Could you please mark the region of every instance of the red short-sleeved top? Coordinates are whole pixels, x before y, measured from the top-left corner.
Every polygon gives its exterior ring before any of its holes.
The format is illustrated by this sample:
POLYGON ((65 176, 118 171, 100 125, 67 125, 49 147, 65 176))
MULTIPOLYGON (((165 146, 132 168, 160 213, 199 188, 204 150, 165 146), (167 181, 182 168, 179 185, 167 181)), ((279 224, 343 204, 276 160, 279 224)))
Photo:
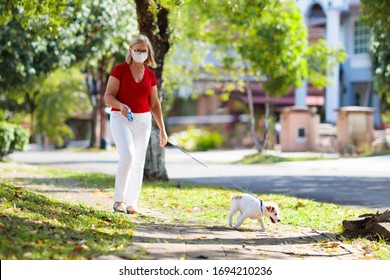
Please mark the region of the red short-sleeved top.
MULTIPOLYGON (((116 78, 120 81, 120 86, 116 96, 116 99, 122 103, 126 104, 130 108, 132 112, 137 113, 144 113, 150 111, 150 106, 149 99, 153 86, 157 85, 157 82, 155 74, 152 70, 145 66, 144 67, 144 75, 141 81, 138 83, 135 81, 132 74, 128 63, 124 62, 115 66, 110 75, 116 78)), ((112 107, 111 111, 118 111, 120 110, 112 107)))

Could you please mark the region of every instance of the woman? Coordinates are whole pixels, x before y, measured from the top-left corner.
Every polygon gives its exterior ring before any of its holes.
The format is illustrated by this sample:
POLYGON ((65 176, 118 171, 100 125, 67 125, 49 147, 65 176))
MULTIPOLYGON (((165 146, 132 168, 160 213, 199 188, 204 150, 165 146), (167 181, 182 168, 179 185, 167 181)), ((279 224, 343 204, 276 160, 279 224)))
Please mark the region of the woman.
POLYGON ((113 139, 119 153, 119 162, 116 175, 115 184, 115 192, 113 209, 117 212, 125 212, 129 214, 133 214, 138 212, 137 207, 138 200, 143 178, 143 172, 146 152, 151 132, 151 117, 153 116, 160 130, 160 146, 165 146, 167 142, 167 136, 163 121, 161 105, 158 96, 156 74, 146 66, 155 68, 154 53, 149 39, 143 35, 139 35, 131 40, 128 52, 126 58, 126 62, 116 65, 112 71, 108 80, 106 91, 104 96, 106 104, 112 107, 111 112, 110 125, 113 139), (127 116, 130 110, 133 114, 133 121, 128 121, 127 116))

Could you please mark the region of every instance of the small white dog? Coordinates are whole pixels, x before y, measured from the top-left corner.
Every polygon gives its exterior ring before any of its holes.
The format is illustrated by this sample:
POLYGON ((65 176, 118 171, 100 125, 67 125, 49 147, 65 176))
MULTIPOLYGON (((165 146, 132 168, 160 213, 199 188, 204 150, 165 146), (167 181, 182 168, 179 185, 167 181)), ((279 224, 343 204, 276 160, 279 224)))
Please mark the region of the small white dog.
POLYGON ((280 215, 278 207, 275 203, 267 203, 267 204, 260 199, 252 195, 248 194, 243 194, 231 197, 231 204, 232 208, 229 214, 229 225, 236 229, 238 229, 244 221, 245 219, 250 218, 258 220, 263 230, 267 229, 265 228, 263 217, 269 217, 272 223, 276 223, 280 222, 280 215), (240 213, 237 218, 236 224, 233 226, 233 216, 239 211, 240 213))

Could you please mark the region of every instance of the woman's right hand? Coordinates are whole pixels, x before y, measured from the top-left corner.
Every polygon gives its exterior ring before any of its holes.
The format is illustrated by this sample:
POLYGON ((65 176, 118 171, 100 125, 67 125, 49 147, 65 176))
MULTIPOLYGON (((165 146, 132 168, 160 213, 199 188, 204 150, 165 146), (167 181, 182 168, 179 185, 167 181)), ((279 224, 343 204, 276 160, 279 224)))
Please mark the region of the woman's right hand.
POLYGON ((121 113, 123 116, 127 118, 128 111, 131 109, 126 105, 121 103, 120 108, 121 113))

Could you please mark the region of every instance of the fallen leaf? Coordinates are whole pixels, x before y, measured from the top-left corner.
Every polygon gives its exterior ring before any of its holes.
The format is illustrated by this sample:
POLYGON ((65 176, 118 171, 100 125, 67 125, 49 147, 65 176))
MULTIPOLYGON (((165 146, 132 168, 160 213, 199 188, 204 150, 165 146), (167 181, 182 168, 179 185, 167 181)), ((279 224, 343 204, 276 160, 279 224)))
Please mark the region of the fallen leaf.
POLYGON ((298 201, 296 205, 297 209, 299 207, 303 207, 304 205, 305 204, 301 201, 298 201))
POLYGON ((332 244, 332 248, 337 248, 341 245, 339 243, 335 242, 332 244))
POLYGON ((99 189, 101 190, 95 191, 94 190, 93 194, 98 195, 104 194, 105 192, 106 191, 99 189))
POLYGON ((89 250, 89 248, 86 244, 82 244, 77 246, 73 249, 73 251, 78 252, 80 252, 84 250, 89 250))
POLYGON ((321 246, 325 248, 336 248, 340 246, 340 244, 336 242, 331 242, 327 243, 323 243, 321 246))

